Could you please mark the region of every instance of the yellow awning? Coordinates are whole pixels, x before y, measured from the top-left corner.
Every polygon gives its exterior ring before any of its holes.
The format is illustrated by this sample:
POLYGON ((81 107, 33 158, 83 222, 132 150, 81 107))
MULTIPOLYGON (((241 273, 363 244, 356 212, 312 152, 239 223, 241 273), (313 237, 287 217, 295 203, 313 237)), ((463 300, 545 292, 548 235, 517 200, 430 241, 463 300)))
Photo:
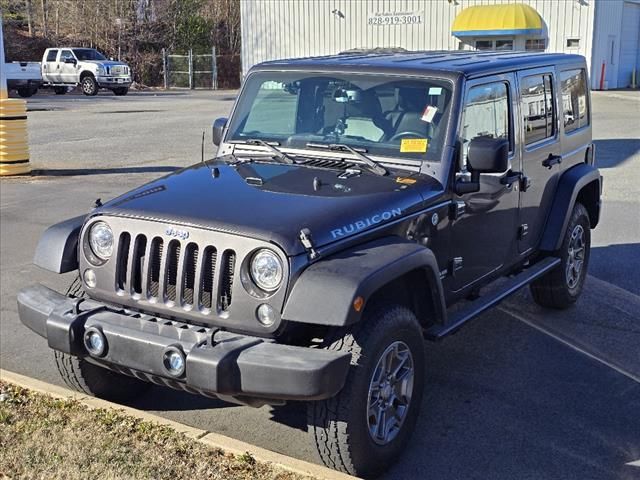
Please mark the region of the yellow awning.
POLYGON ((544 23, 541 17, 535 9, 528 5, 519 3, 513 4, 474 6, 466 8, 459 13, 452 24, 452 34, 458 37, 475 36, 520 35, 541 35, 544 31, 544 23))

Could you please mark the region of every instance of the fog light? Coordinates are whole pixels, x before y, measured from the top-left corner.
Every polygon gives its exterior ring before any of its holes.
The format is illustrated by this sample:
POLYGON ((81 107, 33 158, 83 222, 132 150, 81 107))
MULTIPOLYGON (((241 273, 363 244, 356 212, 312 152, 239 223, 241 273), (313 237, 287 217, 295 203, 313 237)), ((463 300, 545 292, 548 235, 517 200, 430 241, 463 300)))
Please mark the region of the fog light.
POLYGON ((265 326, 269 326, 273 325, 276 320, 276 313, 274 309, 270 305, 266 304, 261 304, 257 310, 257 317, 260 323, 265 326))
POLYGON ((85 347, 89 353, 95 356, 102 357, 106 352, 106 348, 107 344, 106 339, 103 334, 98 328, 94 327, 90 327, 85 331, 84 336, 84 343, 85 347))
POLYGON ((96 285, 96 277, 95 272, 91 269, 87 269, 84 273, 84 281, 88 288, 94 288, 96 285))
POLYGON ((166 349, 164 353, 163 362, 165 368, 169 374, 175 377, 179 377, 183 375, 185 370, 185 357, 183 352, 177 347, 171 346, 166 349))

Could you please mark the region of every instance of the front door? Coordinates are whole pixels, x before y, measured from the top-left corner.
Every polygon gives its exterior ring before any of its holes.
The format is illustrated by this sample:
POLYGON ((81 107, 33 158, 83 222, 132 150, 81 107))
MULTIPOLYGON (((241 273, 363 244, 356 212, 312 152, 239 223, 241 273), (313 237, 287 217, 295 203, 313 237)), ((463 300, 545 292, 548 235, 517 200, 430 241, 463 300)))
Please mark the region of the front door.
POLYGON ((65 83, 76 83, 76 63, 66 63, 66 59, 71 59, 77 61, 72 51, 66 49, 61 51, 60 60, 60 82, 65 83))
POLYGON ((529 184, 526 189, 521 189, 520 198, 520 220, 518 250, 524 255, 530 252, 538 243, 542 235, 561 171, 562 152, 558 131, 558 112, 556 79, 554 69, 550 68, 523 71, 518 73, 518 80, 522 111, 520 125, 522 140, 522 164, 521 169, 529 184))
MULTIPOLYGON (((452 291, 458 291, 469 286, 503 267, 516 256, 516 245, 518 206, 518 183, 503 184, 506 172, 480 175, 480 191, 455 197, 457 218, 452 225, 452 291)), ((516 83, 513 73, 467 82, 465 103, 459 135, 460 155, 457 178, 468 176, 467 153, 469 142, 480 135, 508 139, 510 145, 509 160, 514 172, 519 167, 520 159, 515 140, 514 117, 516 111, 516 83)))

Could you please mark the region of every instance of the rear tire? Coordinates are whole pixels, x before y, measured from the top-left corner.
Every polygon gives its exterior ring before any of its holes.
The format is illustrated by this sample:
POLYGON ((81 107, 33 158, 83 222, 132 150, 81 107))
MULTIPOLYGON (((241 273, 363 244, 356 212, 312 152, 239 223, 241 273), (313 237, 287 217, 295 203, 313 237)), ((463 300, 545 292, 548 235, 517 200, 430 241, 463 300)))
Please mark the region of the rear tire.
POLYGON ((590 254, 590 222, 587 210, 581 203, 576 203, 573 210, 561 248, 557 253, 561 260, 561 264, 545 275, 531 283, 530 288, 535 302, 544 307, 559 309, 565 309, 574 304, 581 295, 587 273, 590 254))
POLYGON ((67 87, 63 86, 58 86, 54 87, 54 93, 57 95, 63 95, 67 93, 67 87))
MULTIPOLYGON (((66 385, 76 391, 108 400, 124 401, 133 399, 143 394, 150 388, 151 384, 142 381, 98 366, 78 357, 54 350, 54 357, 58 371, 66 385)), ((78 276, 67 289, 66 295, 75 298, 81 298, 86 296, 78 276)))
POLYGON ((327 348, 352 354, 351 366, 343 389, 334 397, 326 400, 308 403, 308 431, 323 463, 330 468, 358 476, 375 476, 386 470, 403 453, 413 431, 420 407, 424 382, 424 346, 421 328, 413 312, 402 306, 391 304, 383 304, 365 313, 366 318, 352 329, 346 330, 327 348))
POLYGON ((128 88, 126 87, 121 87, 113 89, 114 94, 117 96, 123 96, 127 94, 128 92, 128 88))
POLYGON ((17 89, 17 91, 18 95, 23 98, 28 98, 32 96, 37 92, 37 88, 31 87, 21 87, 17 89))
POLYGON ((98 85, 95 79, 92 74, 88 74, 82 78, 81 83, 81 88, 84 95, 89 96, 93 96, 97 95, 98 91, 98 85))

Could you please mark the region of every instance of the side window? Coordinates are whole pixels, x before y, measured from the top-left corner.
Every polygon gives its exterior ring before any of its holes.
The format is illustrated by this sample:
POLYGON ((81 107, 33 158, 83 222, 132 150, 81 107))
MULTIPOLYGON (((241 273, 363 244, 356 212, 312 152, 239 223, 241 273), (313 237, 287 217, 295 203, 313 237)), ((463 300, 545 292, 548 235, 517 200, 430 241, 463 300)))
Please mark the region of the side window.
POLYGON ((552 75, 545 74, 525 77, 522 82, 521 89, 522 105, 524 121, 524 130, 525 144, 527 145, 552 137, 556 134, 555 129, 555 110, 553 98, 552 75))
POLYGON ((575 130, 583 127, 589 124, 588 104, 587 99, 586 76, 584 69, 577 69, 575 70, 564 71, 560 74, 562 93, 562 104, 564 128, 566 134, 575 130))
POLYGON ((74 58, 72 52, 69 50, 62 50, 61 53, 60 58, 60 62, 64 62, 66 58, 74 58))
POLYGON ((460 140, 462 147, 462 159, 461 169, 466 171, 466 161, 469 142, 474 138, 481 136, 488 136, 494 138, 505 138, 509 140, 511 152, 513 148, 513 137, 511 131, 511 114, 508 90, 508 86, 504 81, 471 87, 468 92, 463 114, 460 140))
POLYGON ((50 50, 47 55, 46 61, 49 62, 55 62, 57 55, 58 51, 57 49, 55 50, 50 50))

